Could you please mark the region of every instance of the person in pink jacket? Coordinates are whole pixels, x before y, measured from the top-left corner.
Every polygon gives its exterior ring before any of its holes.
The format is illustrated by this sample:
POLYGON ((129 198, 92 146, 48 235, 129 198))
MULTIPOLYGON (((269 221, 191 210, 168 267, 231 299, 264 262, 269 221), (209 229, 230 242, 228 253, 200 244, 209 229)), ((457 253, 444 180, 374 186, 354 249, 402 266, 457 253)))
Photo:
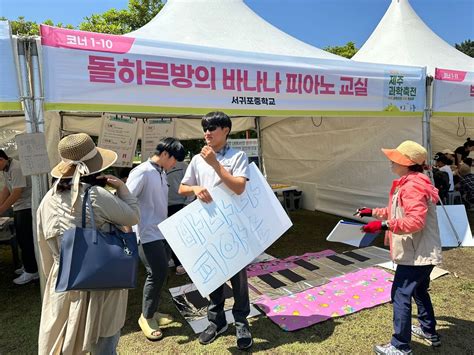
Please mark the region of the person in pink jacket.
POLYGON ((427 176, 423 174, 423 168, 427 155, 426 149, 414 141, 404 141, 395 149, 381 149, 391 162, 391 170, 400 177, 394 180, 389 195, 388 206, 383 208, 359 208, 356 214, 361 217, 369 216, 378 219, 363 226, 362 231, 370 233, 376 233, 385 230, 385 244, 390 246, 391 259, 397 264, 391 295, 393 306, 393 320, 394 332, 390 343, 383 345, 376 345, 373 350, 378 354, 412 354, 410 344, 412 335, 422 339, 434 347, 441 345, 440 337, 436 330, 436 321, 432 304, 428 291, 430 280, 430 274, 435 265, 441 263, 441 245, 436 212, 436 204, 439 200, 438 191, 427 176), (418 317, 419 325, 411 325, 411 301, 413 297, 418 309, 418 317))

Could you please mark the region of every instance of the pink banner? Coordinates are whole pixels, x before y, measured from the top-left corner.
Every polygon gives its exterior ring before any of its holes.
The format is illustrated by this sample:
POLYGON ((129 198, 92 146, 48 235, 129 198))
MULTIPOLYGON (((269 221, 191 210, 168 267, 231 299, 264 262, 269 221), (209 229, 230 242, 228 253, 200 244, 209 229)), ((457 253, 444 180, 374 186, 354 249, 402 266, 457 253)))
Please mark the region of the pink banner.
POLYGON ((274 322, 285 331, 292 331, 307 327, 331 318, 344 316, 364 309, 373 307, 390 301, 393 275, 378 268, 367 268, 359 271, 334 278, 327 284, 299 293, 273 300, 265 296, 261 299, 254 303, 274 322))
POLYGON ((122 36, 96 33, 58 28, 45 25, 41 25, 40 29, 42 45, 53 47, 103 52, 120 53, 128 53, 135 40, 134 38, 122 36))
POLYGON ((465 79, 467 72, 464 71, 452 70, 435 68, 435 79, 439 80, 448 81, 459 82, 463 82, 465 79))

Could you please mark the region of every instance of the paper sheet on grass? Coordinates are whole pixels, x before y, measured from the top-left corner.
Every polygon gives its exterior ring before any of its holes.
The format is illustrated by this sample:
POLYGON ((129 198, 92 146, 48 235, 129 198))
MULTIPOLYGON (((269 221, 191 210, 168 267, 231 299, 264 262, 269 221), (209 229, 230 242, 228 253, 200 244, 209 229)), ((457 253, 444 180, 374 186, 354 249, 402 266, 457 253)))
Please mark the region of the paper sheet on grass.
POLYGON ((355 222, 351 222, 340 220, 328 236, 326 240, 333 242, 339 242, 347 244, 352 246, 359 247, 365 247, 371 244, 378 234, 369 233, 365 233, 361 231, 361 227, 365 224, 355 222))
POLYGON ((192 281, 202 295, 205 297, 250 263, 291 227, 292 223, 268 184, 254 163, 249 165, 249 178, 244 193, 238 196, 232 193, 222 184, 210 190, 214 202, 207 204, 197 200, 158 225, 160 229, 173 250, 183 265, 192 281))

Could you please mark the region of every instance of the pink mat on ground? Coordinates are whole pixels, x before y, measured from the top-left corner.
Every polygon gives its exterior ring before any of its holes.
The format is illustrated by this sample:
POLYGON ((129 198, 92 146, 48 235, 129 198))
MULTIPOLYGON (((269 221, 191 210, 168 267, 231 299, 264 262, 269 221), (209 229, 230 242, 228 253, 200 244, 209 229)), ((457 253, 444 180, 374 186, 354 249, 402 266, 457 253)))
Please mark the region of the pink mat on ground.
POLYGON ((311 253, 307 253, 301 256, 291 256, 284 259, 274 259, 269 261, 252 264, 247 267, 247 276, 250 277, 258 276, 287 269, 291 269, 299 266, 293 262, 299 260, 304 260, 309 261, 314 260, 336 254, 336 252, 329 249, 318 252, 311 253))
POLYGON ((255 303, 268 317, 285 331, 293 331, 310 326, 328 319, 347 315, 364 309, 373 307, 390 301, 391 290, 393 275, 383 270, 371 267, 331 279, 329 283, 303 292, 272 300, 265 296, 255 303))

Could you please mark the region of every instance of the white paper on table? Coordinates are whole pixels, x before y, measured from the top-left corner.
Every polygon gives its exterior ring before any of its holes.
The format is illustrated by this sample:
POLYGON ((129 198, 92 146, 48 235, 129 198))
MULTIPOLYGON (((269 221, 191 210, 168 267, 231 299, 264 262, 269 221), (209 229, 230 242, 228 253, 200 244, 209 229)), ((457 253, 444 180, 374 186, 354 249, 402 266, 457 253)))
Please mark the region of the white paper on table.
POLYGON ((333 242, 339 242, 347 244, 352 246, 359 247, 364 247, 369 246, 378 235, 374 233, 365 233, 361 231, 361 227, 365 224, 355 222, 351 222, 340 220, 333 229, 328 236, 326 240, 333 242))
POLYGON ((163 234, 202 296, 206 296, 217 288, 250 263, 291 227, 292 223, 268 184, 254 163, 249 165, 249 178, 244 193, 240 195, 233 194, 222 184, 210 190, 213 202, 208 204, 196 200, 158 225, 163 234))

